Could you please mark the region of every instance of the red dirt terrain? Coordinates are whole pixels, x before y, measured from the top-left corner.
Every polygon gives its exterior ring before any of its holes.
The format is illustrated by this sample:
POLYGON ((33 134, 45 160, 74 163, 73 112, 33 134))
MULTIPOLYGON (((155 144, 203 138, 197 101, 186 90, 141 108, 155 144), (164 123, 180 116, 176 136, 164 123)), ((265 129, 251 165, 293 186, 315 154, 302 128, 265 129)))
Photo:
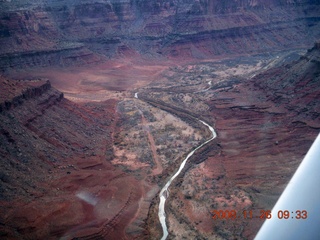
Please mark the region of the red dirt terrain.
MULTIPOLYGON (((72 84, 64 86, 58 79, 73 75, 64 70, 60 73, 53 69, 46 74, 36 72, 33 80, 27 71, 23 72, 28 80, 13 80, 1 76, 1 160, 1 200, 1 236, 6 239, 58 239, 133 239, 160 238, 161 234, 157 216, 158 202, 157 193, 168 177, 175 172, 183 156, 200 141, 191 136, 199 134, 209 137, 194 118, 199 116, 214 126, 219 137, 195 154, 170 189, 170 195, 166 208, 170 237, 179 238, 194 236, 200 239, 216 238, 227 239, 235 237, 242 239, 252 239, 263 222, 259 219, 212 220, 212 210, 252 211, 255 216, 259 216, 261 210, 267 210, 271 208, 291 177, 318 132, 319 127, 319 83, 319 44, 315 44, 314 48, 295 62, 253 75, 258 69, 254 63, 247 64, 235 59, 233 64, 228 60, 184 64, 170 68, 160 65, 147 63, 133 66, 124 64, 116 72, 117 61, 105 68, 114 73, 105 84, 109 86, 115 80, 128 77, 125 69, 141 69, 141 78, 146 80, 137 84, 140 74, 131 80, 139 92, 139 101, 126 83, 118 89, 108 88, 90 89, 104 82, 92 77, 94 70, 103 68, 99 66, 86 72, 80 68, 69 69, 77 75, 90 79, 93 83, 87 85, 77 84, 74 92, 79 94, 78 103, 69 101, 47 81, 39 77, 52 78, 57 87, 72 89, 72 84), (182 135, 193 129, 199 129, 199 133, 182 135), (241 69, 237 75, 229 76, 230 72, 239 71, 233 69, 241 69), (101 90, 107 97, 100 96, 101 90), (282 84, 274 85, 281 79, 282 84)), ((78 80, 74 76, 71 81, 78 80)))
POLYGON ((51 87, 49 82, 40 80, 18 81, 9 80, 1 77, 1 87, 3 91, 1 97, 1 159, 6 161, 1 161, 1 222, 5 225, 1 225, 1 237, 8 239, 55 239, 64 235, 68 238, 96 236, 107 237, 124 235, 124 228, 135 216, 137 209, 137 205, 142 193, 141 187, 135 179, 121 170, 116 168, 106 160, 112 158, 112 140, 113 128, 116 116, 114 109, 116 101, 110 100, 96 104, 92 103, 84 105, 75 104, 65 99, 61 93, 51 87), (80 192, 94 199, 93 203, 89 204, 77 197, 80 192))
POLYGON ((9 75, 15 79, 22 79, 45 78, 50 80, 50 82, 55 88, 64 93, 64 96, 69 99, 76 102, 101 101, 107 100, 111 98, 115 98, 119 99, 124 97, 131 90, 140 88, 154 81, 158 76, 170 63, 168 63, 157 61, 147 61, 142 59, 140 55, 135 58, 129 57, 122 59, 117 59, 88 67, 87 66, 83 67, 79 66, 64 68, 57 67, 55 68, 50 67, 37 69, 30 71, 26 69, 17 71, 12 71, 9 75))
MULTIPOLYGON (((1 77, 1 87, 4 91, 1 97, 1 158, 7 160, 1 162, 1 195, 2 221, 1 233, 4 238, 11 239, 29 238, 34 239, 48 238, 83 239, 153 238, 161 236, 157 215, 158 198, 156 194, 166 178, 172 174, 190 147, 184 146, 174 153, 171 146, 179 146, 179 137, 164 150, 159 141, 168 130, 172 136, 180 131, 178 125, 168 125, 169 115, 182 119, 195 129, 199 128, 193 117, 199 116, 215 126, 219 137, 191 158, 173 186, 167 206, 169 233, 178 238, 193 236, 200 239, 213 238, 253 238, 262 223, 261 219, 217 220, 212 219, 212 210, 233 209, 239 211, 252 210, 256 217, 260 212, 271 208, 289 180, 319 130, 319 104, 313 100, 319 97, 318 81, 319 75, 319 49, 317 45, 297 61, 283 67, 273 68, 254 77, 244 78, 252 74, 239 75, 241 82, 224 77, 223 67, 227 63, 217 61, 201 63, 190 63, 186 67, 168 68, 158 64, 149 70, 150 63, 141 73, 147 81, 139 85, 139 99, 132 103, 133 94, 126 84, 121 87, 122 93, 113 89, 104 89, 105 94, 117 98, 105 100, 81 85, 77 85, 76 91, 89 97, 77 104, 64 98, 62 93, 54 89, 48 81, 39 79, 12 80, 1 77), (285 83, 281 91, 275 91, 273 82, 285 77, 288 82, 295 81, 294 87, 285 83), (167 112, 165 131, 161 130, 160 119, 155 122, 159 111, 167 112), (141 126, 140 141, 133 143, 128 136, 135 136, 134 126, 141 126), (175 154, 179 155, 169 166, 167 161, 175 154), (210 85, 205 80, 208 73, 212 76, 210 85), (203 76, 194 83, 194 76, 203 76), (291 90, 295 93, 298 99, 291 96, 291 90), (143 152, 139 146, 148 146, 143 152), (159 121, 159 125, 149 125, 159 121), (296 110, 291 112, 294 104, 296 110), (208 68, 216 69, 208 72, 208 68), (183 81, 190 82, 187 86, 183 81), (137 156, 132 162, 132 156, 137 156)), ((126 78, 126 71, 113 74, 118 78, 126 78)), ((238 68, 247 68, 239 62, 238 68)), ((55 75, 48 71, 49 78, 55 75)), ((58 87, 63 85, 53 81, 58 87)))
MULTIPOLYGON (((179 105, 188 104, 189 111, 195 112, 197 102, 206 102, 210 107, 210 111, 202 111, 198 108, 199 115, 208 122, 213 122, 219 137, 191 158, 184 173, 179 176, 175 186, 171 188, 169 200, 167 204, 167 215, 169 230, 173 239, 191 238, 204 239, 231 239, 235 238, 246 239, 253 239, 263 222, 260 218, 262 211, 271 210, 273 206, 318 133, 320 128, 319 116, 320 106, 317 100, 320 96, 319 81, 319 60, 320 52, 319 45, 315 44, 314 48, 298 60, 285 66, 273 68, 255 76, 246 79, 242 77, 241 81, 227 80, 219 82, 217 76, 208 91, 193 95, 193 102, 179 103, 187 94, 173 92, 176 88, 170 88, 172 102, 166 103, 167 108, 176 109, 179 105), (213 210, 229 211, 233 210, 237 212, 237 219, 212 219, 213 210), (243 218, 243 210, 252 211, 253 217, 243 218), (274 83, 281 80, 281 84, 274 83)), ((191 64, 175 71, 176 77, 187 72, 191 75, 199 74, 199 69, 206 69, 213 65, 212 63, 205 63, 201 67, 191 64)), ((167 92, 157 95, 156 101, 166 98, 167 92)), ((156 236, 160 237, 161 233, 152 227, 151 232, 156 236)), ((151 215, 156 213, 158 209, 151 209, 151 215)), ((152 103, 156 99, 145 98, 152 103)), ((161 90, 153 87, 153 92, 161 90)), ((205 71, 202 70, 202 76, 206 76, 205 71)))
POLYGON ((313 0, 294 1, 166 1, 147 0, 121 1, 37 1, 1 1, 0 11, 0 100, 0 239, 160 239, 163 233, 158 219, 159 192, 189 152, 210 137, 210 132, 197 119, 203 120, 213 126, 217 133, 217 138, 197 151, 188 161, 182 172, 171 184, 165 208, 169 239, 253 239, 263 221, 259 218, 261 211, 271 209, 301 161, 320 129, 320 59, 319 41, 305 53, 320 36, 320 4, 313 0), (214 210, 234 210, 242 217, 235 219, 212 219, 214 210), (244 210, 253 214, 253 218, 245 219, 241 215, 244 210))

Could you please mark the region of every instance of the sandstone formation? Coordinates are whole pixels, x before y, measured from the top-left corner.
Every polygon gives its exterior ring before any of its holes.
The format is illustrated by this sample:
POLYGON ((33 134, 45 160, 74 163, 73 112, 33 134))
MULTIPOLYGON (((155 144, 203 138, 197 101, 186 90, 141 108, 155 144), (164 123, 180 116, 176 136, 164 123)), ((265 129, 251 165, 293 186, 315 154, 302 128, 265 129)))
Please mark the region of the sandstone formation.
MULTIPOLYGON (((90 235, 92 231, 103 236, 115 236, 108 229, 118 228, 135 214, 135 204, 141 193, 136 180, 119 169, 115 169, 107 159, 113 157, 111 136, 115 116, 114 107, 115 101, 111 100, 98 105, 90 104, 86 107, 75 104, 63 98, 61 93, 51 87, 47 81, 38 80, 23 82, 17 82, 1 78, 1 89, 7 89, 9 92, 2 92, 1 106, 3 106, 1 114, 1 213, 1 237, 8 239, 26 239, 57 239, 65 234, 75 237, 79 235, 90 235), (93 206, 76 197, 79 192, 89 192, 97 202, 93 206), (113 211, 105 213, 105 204, 111 204, 113 211), (74 227, 80 227, 82 231, 78 233, 74 227)), ((121 230, 115 234, 119 236, 121 230)))
POLYGON ((210 137, 210 132, 197 120, 201 119, 215 127, 218 137, 193 155, 169 189, 166 208, 169 239, 253 239, 263 221, 259 217, 261 212, 272 208, 320 129, 320 44, 320 2, 315 0, 243 1, 109 0, 14 1, 2 0, 0 4, 0 170, 0 239, 160 239, 162 234, 158 217, 159 191, 190 151, 210 137), (252 213, 254 218, 212 219, 214 210, 252 213))
POLYGON ((319 2, 310 0, 302 1, 210 1, 151 1, 143 0, 109 1, 82 1, 64 0, 59 2, 53 1, 28 1, 2 2, 0 20, 1 32, 0 44, 5 47, 1 49, 0 56, 1 70, 30 67, 55 65, 64 66, 84 64, 90 64, 103 61, 107 58, 118 56, 131 56, 137 53, 150 58, 190 58, 203 59, 219 56, 268 52, 277 49, 288 49, 309 46, 319 37, 319 2))

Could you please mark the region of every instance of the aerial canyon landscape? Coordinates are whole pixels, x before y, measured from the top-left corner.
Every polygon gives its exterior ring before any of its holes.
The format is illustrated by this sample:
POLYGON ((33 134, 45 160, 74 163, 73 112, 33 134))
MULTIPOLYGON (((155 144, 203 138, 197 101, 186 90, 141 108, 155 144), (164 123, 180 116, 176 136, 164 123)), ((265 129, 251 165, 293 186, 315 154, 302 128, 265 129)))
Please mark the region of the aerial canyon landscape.
POLYGON ((320 131, 320 0, 78 0, 0 0, 0 239, 59 239, 63 240, 126 239, 254 239, 265 219, 260 214, 272 209, 320 131), (215 211, 238 213, 236 218, 216 217, 215 211))

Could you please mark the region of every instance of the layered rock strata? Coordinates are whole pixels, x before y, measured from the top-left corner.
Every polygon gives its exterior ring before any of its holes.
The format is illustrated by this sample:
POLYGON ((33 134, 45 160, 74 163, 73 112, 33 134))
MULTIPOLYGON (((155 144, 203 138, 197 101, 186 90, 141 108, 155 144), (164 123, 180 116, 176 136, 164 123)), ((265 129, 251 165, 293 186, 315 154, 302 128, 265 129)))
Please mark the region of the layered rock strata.
POLYGON ((1 71, 6 69, 55 65, 66 66, 76 64, 80 65, 105 61, 104 56, 111 57, 129 57, 138 54, 148 58, 192 58, 201 59, 238 54, 249 54, 309 46, 320 36, 319 28, 320 12, 319 1, 292 1, 288 2, 262 1, 231 1, 225 2, 195 1, 122 1, 96 2, 82 1, 78 2, 65 0, 57 2, 44 2, 36 7, 34 2, 14 3, 4 3, 0 19, 1 32, 0 44, 5 47, 1 49, 0 60, 1 71))
POLYGON ((134 219, 137 209, 137 204, 141 196, 142 191, 136 179, 113 166, 108 159, 113 158, 112 131, 115 116, 114 107, 116 102, 111 100, 97 104, 77 105, 63 98, 62 93, 52 88, 48 82, 39 80, 19 81, 5 79, 1 78, 1 97, 0 130, 0 166, 1 170, 0 179, 0 191, 1 225, 0 230, 2 239, 57 239, 63 237, 68 239, 77 238, 109 238, 113 239, 124 233, 125 226, 134 219))

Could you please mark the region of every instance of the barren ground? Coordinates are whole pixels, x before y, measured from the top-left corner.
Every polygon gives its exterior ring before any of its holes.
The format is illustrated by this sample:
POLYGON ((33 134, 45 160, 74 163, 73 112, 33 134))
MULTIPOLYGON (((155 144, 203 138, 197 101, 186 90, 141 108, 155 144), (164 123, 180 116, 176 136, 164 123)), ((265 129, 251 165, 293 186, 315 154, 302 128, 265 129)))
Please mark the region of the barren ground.
MULTIPOLYGON (((69 215, 82 208, 83 214, 81 226, 73 226, 64 236, 81 236, 92 234, 99 225, 99 231, 106 231, 111 225, 120 232, 129 239, 146 231, 154 237, 161 237, 161 232, 157 217, 158 191, 175 171, 187 153, 209 137, 208 132, 194 119, 199 118, 214 126, 219 137, 195 155, 190 161, 181 175, 170 188, 170 197, 167 202, 167 221, 171 235, 179 239, 192 237, 202 239, 213 239, 238 237, 242 239, 252 238, 262 223, 261 219, 213 221, 211 211, 217 209, 254 210, 256 215, 260 209, 271 208, 297 166, 304 151, 289 152, 293 147, 288 144, 277 145, 292 137, 291 133, 299 134, 302 130, 295 130, 293 125, 286 125, 286 109, 261 99, 261 94, 251 90, 247 82, 263 70, 284 62, 289 54, 284 52, 269 56, 256 56, 198 62, 150 62, 140 59, 116 60, 102 65, 85 68, 74 67, 62 69, 50 68, 29 72, 15 72, 10 75, 15 79, 42 78, 49 79, 53 86, 62 92, 67 99, 83 104, 94 102, 115 101, 114 109, 110 112, 113 123, 111 133, 112 149, 106 165, 105 159, 91 156, 88 161, 73 159, 73 164, 83 169, 70 177, 60 178, 53 184, 59 189, 72 190, 75 195, 79 185, 85 185, 84 191, 94 193, 98 203, 94 208, 85 204, 81 207, 74 197, 66 200, 68 204, 75 204, 69 215), (119 221, 112 222, 122 211, 127 211, 119 221), (281 157, 281 168, 274 167, 281 157), (119 173, 109 175, 113 168, 119 173), (139 92, 139 99, 134 97, 135 92, 139 92), (273 172, 268 181, 263 180, 273 172)), ((302 144, 305 150, 315 133, 307 129, 307 141, 302 144)))

